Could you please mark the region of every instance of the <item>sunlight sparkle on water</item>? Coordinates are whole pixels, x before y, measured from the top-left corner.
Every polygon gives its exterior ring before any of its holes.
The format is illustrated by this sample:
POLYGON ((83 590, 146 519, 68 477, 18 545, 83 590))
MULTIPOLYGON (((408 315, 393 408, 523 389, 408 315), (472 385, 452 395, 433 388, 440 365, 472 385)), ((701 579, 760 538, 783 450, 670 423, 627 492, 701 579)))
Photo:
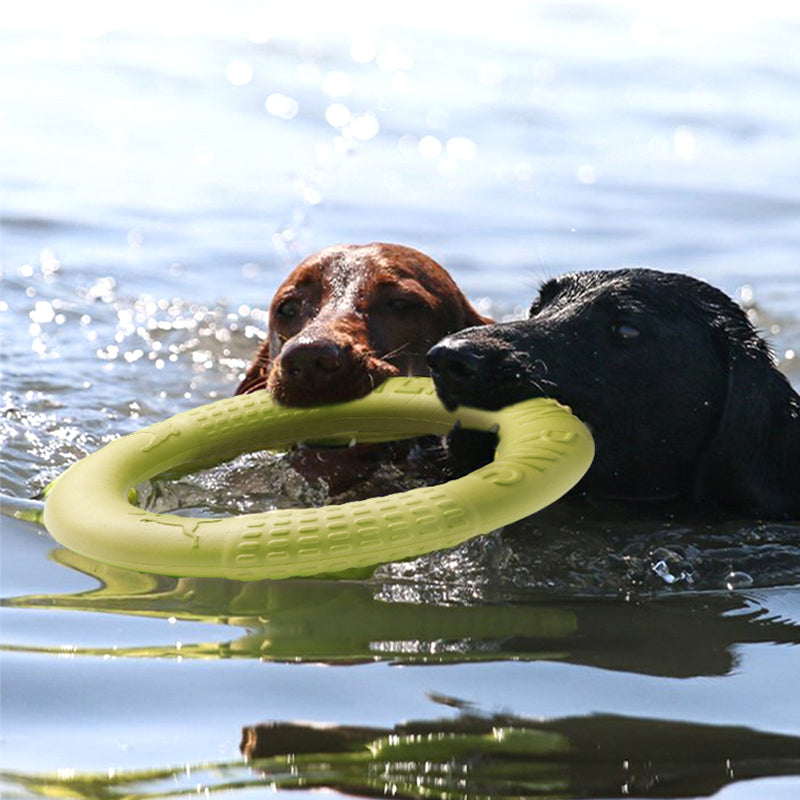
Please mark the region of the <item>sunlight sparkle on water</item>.
POLYGON ((241 60, 236 60, 229 64, 226 70, 226 76, 232 85, 239 86, 243 86, 247 84, 252 80, 253 74, 253 69, 249 64, 241 60))
POLYGON ((426 135, 420 139, 418 147, 420 155, 426 158, 436 158, 442 153, 442 145, 440 141, 437 137, 430 135, 426 135))
POLYGON ((34 308, 29 314, 30 319, 35 323, 40 324, 45 324, 51 322, 55 319, 56 314, 52 304, 46 301, 36 301, 34 308))
POLYGON ((291 120, 298 114, 298 103, 293 99, 281 93, 277 92, 268 96, 265 102, 265 109, 270 114, 286 120, 291 120))
POLYGON ((380 126, 376 117, 370 112, 355 117, 348 128, 350 134, 357 140, 364 141, 371 139, 379 133, 380 126))
POLYGON ((331 126, 340 129, 344 127, 350 122, 352 115, 348 108, 344 105, 340 103, 335 103, 328 106, 325 112, 325 119, 331 126))
POLYGON ((376 48, 373 40, 366 36, 357 36, 353 38, 350 48, 350 54, 355 62, 365 64, 373 60, 376 56, 376 48))
POLYGON ((457 136, 448 139, 446 146, 446 151, 449 156, 456 159, 465 160, 469 160, 475 158, 477 154, 477 147, 474 141, 466 137, 457 136))

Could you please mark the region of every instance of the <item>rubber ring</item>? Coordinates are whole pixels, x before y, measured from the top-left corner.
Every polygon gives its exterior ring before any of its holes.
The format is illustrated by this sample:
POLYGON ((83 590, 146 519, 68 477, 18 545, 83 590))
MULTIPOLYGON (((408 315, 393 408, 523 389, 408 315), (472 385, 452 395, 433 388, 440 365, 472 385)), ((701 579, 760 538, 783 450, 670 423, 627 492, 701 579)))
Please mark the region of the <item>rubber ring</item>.
POLYGON ((235 396, 193 409, 116 440, 71 466, 53 482, 46 495, 43 521, 50 534, 65 547, 94 560, 135 571, 181 577, 225 577, 243 581, 334 573, 405 559, 452 546, 535 513, 563 495, 579 481, 591 464, 595 448, 589 431, 567 408, 550 399, 531 399, 495 412, 463 407, 451 414, 440 403, 429 378, 391 378, 366 397, 345 403, 303 409, 280 406, 265 392, 235 396), (216 519, 151 513, 129 503, 129 494, 140 482, 178 467, 209 465, 244 452, 282 448, 300 440, 348 439, 382 441, 418 435, 447 433, 458 419, 464 427, 487 431, 496 428, 500 440, 493 462, 457 480, 387 496, 316 508, 290 508, 216 519))

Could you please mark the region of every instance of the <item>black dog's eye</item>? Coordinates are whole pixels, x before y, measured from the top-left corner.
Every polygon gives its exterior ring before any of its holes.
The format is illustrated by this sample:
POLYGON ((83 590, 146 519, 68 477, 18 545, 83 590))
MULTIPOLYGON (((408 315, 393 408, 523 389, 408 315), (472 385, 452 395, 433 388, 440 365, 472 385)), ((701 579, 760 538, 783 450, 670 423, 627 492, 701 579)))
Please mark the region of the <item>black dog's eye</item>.
POLYGON ((641 332, 639 328, 627 322, 617 322, 612 325, 612 334, 620 341, 626 343, 635 343, 641 336, 641 332))
POLYGON ((289 298, 283 302, 277 307, 276 312, 278 316, 284 319, 291 319, 299 315, 302 307, 302 304, 300 300, 293 298, 289 298))
POLYGON ((544 307, 547 302, 544 297, 540 294, 532 303, 528 311, 528 317, 531 318, 541 311, 544 307))

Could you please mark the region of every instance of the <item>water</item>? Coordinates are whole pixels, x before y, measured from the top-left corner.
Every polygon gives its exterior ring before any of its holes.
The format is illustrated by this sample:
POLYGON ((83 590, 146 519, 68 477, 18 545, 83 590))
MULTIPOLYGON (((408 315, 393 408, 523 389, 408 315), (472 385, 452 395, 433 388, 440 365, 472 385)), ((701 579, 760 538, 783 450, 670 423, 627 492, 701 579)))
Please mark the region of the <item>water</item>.
MULTIPOLYGON (((689 273, 716 284, 748 306, 795 386, 800 385, 800 323, 798 102, 800 16, 789 3, 503 2, 467 12, 450 4, 264 4, 232 3, 32 4, 5 13, 0 29, 0 156, 3 494, 30 499, 69 464, 115 437, 232 391, 264 332, 266 302, 289 269, 303 256, 333 242, 397 241, 422 249, 447 267, 472 299, 497 319, 519 316, 541 279, 568 269, 642 264, 689 273)), ((207 790, 236 794, 329 787, 351 792, 588 796, 795 797, 800 791, 800 705, 792 686, 800 664, 800 532, 795 524, 692 524, 563 507, 442 556, 381 568, 371 580, 259 583, 153 578, 100 565, 58 548, 41 527, 5 516, 2 520, 2 767, 8 796, 164 795, 207 790), (260 761, 246 763, 238 749, 243 732, 260 761)), ((277 458, 252 458, 178 485, 157 486, 148 502, 229 509, 325 500, 277 458)), ((387 467, 384 485, 408 480, 387 467)))

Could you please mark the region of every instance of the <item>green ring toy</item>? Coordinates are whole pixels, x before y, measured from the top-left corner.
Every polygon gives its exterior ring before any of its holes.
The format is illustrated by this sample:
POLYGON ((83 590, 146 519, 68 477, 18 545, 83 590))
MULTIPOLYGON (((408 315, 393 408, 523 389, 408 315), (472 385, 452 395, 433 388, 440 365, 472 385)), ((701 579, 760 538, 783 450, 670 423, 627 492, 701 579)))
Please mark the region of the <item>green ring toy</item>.
POLYGON ((50 534, 67 548, 95 560, 136 571, 175 576, 225 577, 240 580, 282 578, 339 572, 412 557, 454 545, 530 515, 558 499, 578 482, 590 465, 595 450, 586 427, 564 407, 549 399, 528 400, 493 413, 464 407, 455 414, 443 409, 428 378, 390 378, 367 397, 341 404, 301 409, 279 406, 264 392, 233 397, 190 410, 114 441, 70 467, 53 482, 46 495, 43 521, 50 534), (292 508, 216 519, 150 513, 129 503, 129 494, 138 483, 177 467, 216 463, 244 452, 285 447, 297 441, 355 437, 359 441, 377 441, 448 432, 458 419, 467 428, 498 431, 499 443, 493 462, 459 479, 398 494, 318 508, 292 508))

